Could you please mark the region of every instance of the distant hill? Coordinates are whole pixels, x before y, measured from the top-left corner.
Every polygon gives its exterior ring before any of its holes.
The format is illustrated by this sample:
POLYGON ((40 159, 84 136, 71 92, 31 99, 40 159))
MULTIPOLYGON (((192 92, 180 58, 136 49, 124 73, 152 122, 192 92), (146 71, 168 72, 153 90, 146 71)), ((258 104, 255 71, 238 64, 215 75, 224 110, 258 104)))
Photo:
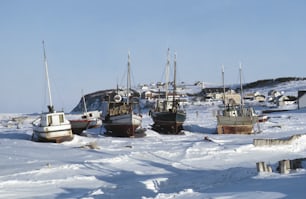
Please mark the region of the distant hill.
POLYGON ((271 79, 257 80, 257 81, 249 83, 244 84, 243 87, 245 89, 259 88, 269 86, 274 86, 278 84, 286 82, 295 81, 306 80, 306 77, 279 77, 281 78, 271 79))

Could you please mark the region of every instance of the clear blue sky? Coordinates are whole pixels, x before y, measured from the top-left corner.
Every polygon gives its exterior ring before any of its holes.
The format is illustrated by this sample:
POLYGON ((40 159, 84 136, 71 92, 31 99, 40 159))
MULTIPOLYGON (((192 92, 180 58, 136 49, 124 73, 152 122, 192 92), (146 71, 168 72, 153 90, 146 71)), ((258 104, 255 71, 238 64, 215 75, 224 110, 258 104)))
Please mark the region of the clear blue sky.
POLYGON ((45 84, 42 45, 41 41, 45 39, 54 105, 57 110, 63 108, 68 112, 79 102, 82 88, 87 93, 115 87, 120 82, 126 70, 127 60, 127 52, 131 51, 131 62, 134 84, 161 81, 166 59, 167 48, 177 52, 178 80, 190 83, 198 81, 221 83, 221 64, 225 66, 226 82, 231 83, 238 81, 238 66, 241 61, 243 65, 244 82, 249 82, 260 79, 273 78, 285 76, 293 76, 306 77, 306 1, 302 0, 153 0, 48 0, 0 0, 0 65, 1 69, 0 78, 1 83, 0 112, 21 112, 25 113, 40 112, 46 109, 45 84))

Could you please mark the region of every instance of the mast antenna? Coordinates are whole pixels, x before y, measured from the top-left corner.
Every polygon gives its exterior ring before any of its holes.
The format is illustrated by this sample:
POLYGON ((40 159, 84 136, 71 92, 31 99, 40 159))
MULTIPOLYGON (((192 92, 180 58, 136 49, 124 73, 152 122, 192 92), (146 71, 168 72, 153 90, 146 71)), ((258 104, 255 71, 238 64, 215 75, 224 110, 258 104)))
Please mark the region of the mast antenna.
POLYGON ((165 88, 165 96, 167 100, 168 98, 168 92, 169 78, 170 58, 170 50, 168 47, 167 58, 166 68, 165 75, 165 85, 166 83, 165 88))
POLYGON ((240 88, 241 102, 241 106, 244 106, 243 93, 242 78, 242 63, 240 62, 239 70, 240 80, 240 88))
POLYGON ((127 104, 129 104, 129 97, 131 84, 130 69, 130 51, 128 51, 128 64, 127 79, 127 104))
POLYGON ((176 51, 174 54, 174 72, 173 87, 173 106, 176 107, 175 101, 176 91, 176 63, 177 65, 176 60, 176 51))
POLYGON ((222 65, 222 77, 223 91, 223 103, 225 106, 225 86, 224 73, 224 65, 222 65))

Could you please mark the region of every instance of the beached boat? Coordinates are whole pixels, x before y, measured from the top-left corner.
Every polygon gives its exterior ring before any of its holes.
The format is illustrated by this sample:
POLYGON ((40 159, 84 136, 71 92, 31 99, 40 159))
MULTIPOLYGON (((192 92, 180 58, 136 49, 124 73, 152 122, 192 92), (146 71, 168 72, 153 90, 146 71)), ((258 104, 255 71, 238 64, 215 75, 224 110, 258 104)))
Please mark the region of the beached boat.
POLYGON ((92 128, 96 128, 102 125, 101 115, 101 111, 86 111, 86 112, 79 114, 71 114, 67 115, 67 117, 71 124, 72 132, 75 134, 82 134, 84 130, 90 129, 92 128))
POLYGON ((50 85, 48 70, 47 58, 46 57, 44 41, 43 42, 44 62, 45 66, 46 78, 47 82, 49 99, 48 112, 41 113, 40 117, 34 121, 33 122, 33 129, 32 140, 37 141, 56 142, 60 142, 70 140, 72 140, 73 136, 70 123, 66 118, 64 112, 56 112, 53 105, 52 101, 50 85))
POLYGON ((178 134, 182 133, 183 128, 183 124, 186 119, 186 112, 182 109, 181 108, 179 104, 180 100, 176 98, 176 55, 174 55, 174 70, 173 91, 173 95, 170 99, 169 97, 168 90, 168 86, 169 78, 168 78, 170 63, 170 53, 168 48, 168 55, 166 67, 166 95, 165 99, 158 99, 156 103, 156 105, 154 109, 150 111, 150 114, 153 120, 154 124, 152 125, 152 129, 160 133, 165 134, 178 134))
POLYGON ((84 108, 84 112, 79 114, 76 113, 67 115, 67 117, 71 124, 72 132, 75 134, 79 134, 79 135, 83 133, 83 131, 92 128, 94 128, 98 127, 102 125, 101 115, 101 111, 87 111, 87 108, 85 99, 84 95, 82 95, 82 99, 84 108))
POLYGON ((130 76, 130 54, 128 54, 128 65, 127 80, 127 84, 126 97, 123 97, 117 93, 113 95, 109 96, 107 100, 103 102, 103 108, 102 112, 104 116, 103 125, 107 132, 105 134, 110 136, 119 137, 132 137, 145 136, 144 131, 141 127, 142 121, 142 116, 138 113, 136 113, 135 109, 135 105, 139 103, 130 100, 130 94, 131 83, 130 76))
POLYGON ((243 89, 241 81, 241 64, 240 66, 240 89, 241 101, 239 105, 231 103, 229 103, 235 101, 233 100, 226 100, 225 98, 224 75, 224 69, 222 69, 223 87, 224 92, 223 99, 224 105, 222 109, 218 111, 217 118, 217 133, 220 134, 250 134, 254 133, 254 126, 258 121, 258 117, 255 113, 254 109, 251 107, 246 107, 244 103, 242 95, 243 89))

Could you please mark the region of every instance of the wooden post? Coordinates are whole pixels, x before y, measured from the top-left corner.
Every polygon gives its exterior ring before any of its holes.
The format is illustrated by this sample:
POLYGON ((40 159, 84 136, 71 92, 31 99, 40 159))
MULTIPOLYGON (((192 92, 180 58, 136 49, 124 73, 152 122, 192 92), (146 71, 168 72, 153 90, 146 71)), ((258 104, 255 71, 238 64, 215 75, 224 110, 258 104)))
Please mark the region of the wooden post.
POLYGON ((266 172, 271 173, 272 171, 272 167, 265 164, 267 163, 264 162, 258 162, 256 163, 257 169, 257 170, 259 173, 262 172, 266 172))
POLYGON ((272 172, 272 167, 271 166, 267 166, 267 172, 272 173, 273 171, 272 172))
POLYGON ((264 162, 258 162, 256 163, 257 171, 258 173, 259 171, 259 173, 264 171, 263 166, 264 162))
POLYGON ((281 160, 283 161, 279 161, 279 166, 281 175, 282 174, 289 174, 290 172, 290 160, 281 160))
POLYGON ((290 168, 295 170, 299 168, 302 168, 302 163, 301 159, 293 159, 295 160, 290 160, 290 168))

